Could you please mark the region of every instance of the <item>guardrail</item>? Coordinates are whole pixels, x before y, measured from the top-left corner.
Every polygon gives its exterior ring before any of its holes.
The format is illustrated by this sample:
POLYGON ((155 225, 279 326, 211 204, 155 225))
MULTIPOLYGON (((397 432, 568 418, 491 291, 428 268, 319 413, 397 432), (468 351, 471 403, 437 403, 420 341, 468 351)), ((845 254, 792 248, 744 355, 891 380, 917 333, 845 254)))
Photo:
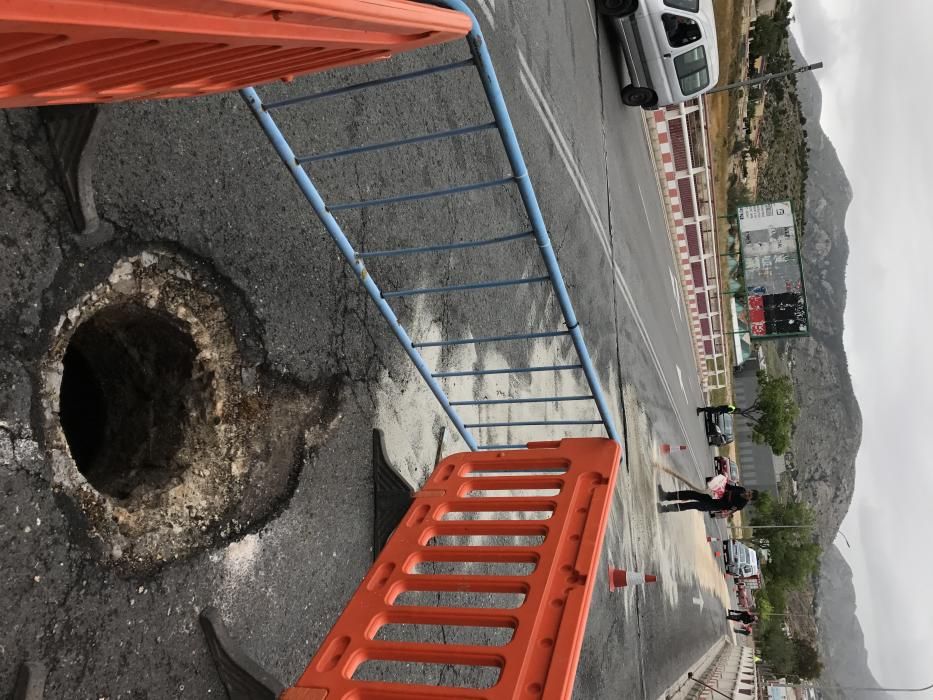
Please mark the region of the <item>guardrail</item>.
MULTIPOLYGON (((469 8, 459 0, 446 0, 436 3, 469 15, 473 25, 467 37, 469 57, 334 88, 311 92, 291 90, 264 99, 254 87, 240 92, 313 210, 454 426, 472 450, 522 447, 528 439, 515 439, 518 429, 546 426, 549 439, 555 431, 601 425, 612 440, 621 440, 571 302, 482 33, 469 8), (355 144, 325 152, 298 151, 280 123, 283 113, 291 113, 319 102, 383 89, 412 81, 444 79, 450 87, 444 95, 463 93, 462 84, 472 78, 480 81, 486 104, 485 114, 468 123, 455 123, 456 115, 447 117, 432 130, 414 132, 410 127, 438 97, 429 87, 416 93, 422 102, 409 104, 410 113, 393 115, 393 120, 404 132, 384 141, 355 144), (419 245, 391 249, 351 242, 338 218, 362 211, 370 213, 415 203, 448 207, 451 200, 490 192, 519 198, 526 222, 521 228, 477 239, 455 240, 448 232, 456 229, 457 217, 444 220, 438 228, 449 236, 418 241, 419 245), (477 319, 476 299, 492 300, 491 289, 498 294, 484 315, 488 324, 502 316, 503 309, 543 309, 555 303, 560 313, 560 325, 530 326, 501 330, 474 328, 475 333, 462 337, 411 337, 393 304, 407 300, 444 294, 449 303, 462 302, 477 319), (400 154, 391 160, 391 168, 414 170, 432 183, 415 191, 383 192, 369 198, 333 203, 322 195, 310 172, 316 165, 388 153, 400 154), (570 340, 572 360, 508 365, 496 368, 432 367, 423 354, 430 350, 439 352, 465 346, 499 349, 532 342, 570 340), (476 254, 493 249, 508 251, 493 259, 503 271, 494 277, 486 265, 467 261, 463 268, 473 273, 459 284, 420 281, 423 274, 441 267, 449 254, 476 254), (452 183, 448 173, 430 172, 427 161, 405 158, 406 148, 441 148, 454 142, 462 150, 464 167, 452 183), (497 133, 506 158, 504 169, 494 176, 467 176, 467 164, 481 171, 489 165, 488 158, 470 158, 469 139, 497 133), (449 398, 444 383, 464 376, 479 382, 504 375, 522 378, 510 383, 508 395, 487 393, 458 400, 449 398), (538 390, 542 374, 582 373, 586 391, 561 394, 538 390), (394 262, 399 276, 413 278, 408 285, 386 290, 377 281, 379 263, 394 262), (510 410, 518 406, 538 412, 520 417, 467 417, 461 412, 487 413, 496 406, 510 410), (592 407, 595 411, 566 416, 567 405, 592 407), (525 273, 532 257, 539 257, 539 271, 525 273), (497 431, 506 435, 504 440, 490 439, 497 431)), ((472 209, 472 218, 494 231, 500 210, 493 207, 472 209)), ((385 179, 398 181, 394 172, 385 179)), ((327 127, 315 122, 315 130, 327 127)))

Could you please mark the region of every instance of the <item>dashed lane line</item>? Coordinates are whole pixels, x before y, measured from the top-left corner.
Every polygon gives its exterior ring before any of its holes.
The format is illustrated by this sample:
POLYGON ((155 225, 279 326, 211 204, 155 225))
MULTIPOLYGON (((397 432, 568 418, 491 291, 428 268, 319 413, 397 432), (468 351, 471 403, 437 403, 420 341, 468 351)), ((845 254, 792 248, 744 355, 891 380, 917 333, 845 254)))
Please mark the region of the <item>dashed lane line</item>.
POLYGON ((476 0, 478 6, 490 26, 490 28, 495 29, 495 19, 494 15, 495 7, 495 0, 476 0))
MULTIPOLYGON (((599 215, 598 209, 578 165, 572 155, 572 151, 555 118, 543 91, 537 82, 523 53, 518 49, 520 68, 520 80, 547 132, 555 146, 559 157, 580 197, 604 254, 612 267, 614 282, 630 309, 637 328, 654 365, 676 419, 685 437, 688 433, 680 415, 676 410, 676 405, 670 385, 665 375, 658 355, 650 338, 643 318, 619 266, 612 255, 610 238, 608 232, 599 215)), ((698 459, 691 446, 689 451, 696 466, 698 459)))

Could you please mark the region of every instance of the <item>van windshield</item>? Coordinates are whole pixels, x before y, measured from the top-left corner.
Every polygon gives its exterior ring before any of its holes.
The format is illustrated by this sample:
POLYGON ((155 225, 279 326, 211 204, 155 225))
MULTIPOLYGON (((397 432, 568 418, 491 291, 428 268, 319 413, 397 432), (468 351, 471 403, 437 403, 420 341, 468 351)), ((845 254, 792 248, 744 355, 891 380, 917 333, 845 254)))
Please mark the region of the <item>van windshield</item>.
POLYGON ((673 8, 693 12, 697 12, 699 9, 699 0, 664 0, 665 5, 673 8))
POLYGON ((704 46, 699 46, 678 56, 674 59, 675 69, 680 83, 682 95, 690 95, 696 93, 709 85, 709 73, 704 46))

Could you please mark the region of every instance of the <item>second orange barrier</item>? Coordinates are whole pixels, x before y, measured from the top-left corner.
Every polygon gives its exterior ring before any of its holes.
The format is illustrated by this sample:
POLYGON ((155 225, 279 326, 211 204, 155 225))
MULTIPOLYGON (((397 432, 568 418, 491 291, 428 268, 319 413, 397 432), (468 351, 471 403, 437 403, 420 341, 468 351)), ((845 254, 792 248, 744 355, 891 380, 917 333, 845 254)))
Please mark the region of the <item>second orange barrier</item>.
POLYGON ((281 696, 285 700, 503 700, 517 698, 567 700, 571 695, 621 453, 620 444, 603 438, 581 438, 529 445, 529 450, 459 454, 446 458, 434 471, 298 682, 281 696), (444 676, 443 668, 461 668, 444 676), (459 632, 464 639, 446 639, 459 632))

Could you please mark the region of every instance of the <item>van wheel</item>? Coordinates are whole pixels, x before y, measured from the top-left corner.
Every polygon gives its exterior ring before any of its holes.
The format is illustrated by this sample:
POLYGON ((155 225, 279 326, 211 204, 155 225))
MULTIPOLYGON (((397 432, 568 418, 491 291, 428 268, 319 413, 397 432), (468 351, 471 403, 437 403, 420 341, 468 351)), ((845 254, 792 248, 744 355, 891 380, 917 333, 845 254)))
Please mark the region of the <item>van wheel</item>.
POLYGON ((649 88, 643 87, 639 87, 632 85, 628 85, 622 89, 621 95, 622 101, 626 106, 641 107, 648 109, 653 109, 657 104, 657 96, 655 92, 649 88))
POLYGON ((638 0, 596 0, 596 4, 597 10, 601 15, 615 17, 620 17, 632 14, 638 9, 638 0))

